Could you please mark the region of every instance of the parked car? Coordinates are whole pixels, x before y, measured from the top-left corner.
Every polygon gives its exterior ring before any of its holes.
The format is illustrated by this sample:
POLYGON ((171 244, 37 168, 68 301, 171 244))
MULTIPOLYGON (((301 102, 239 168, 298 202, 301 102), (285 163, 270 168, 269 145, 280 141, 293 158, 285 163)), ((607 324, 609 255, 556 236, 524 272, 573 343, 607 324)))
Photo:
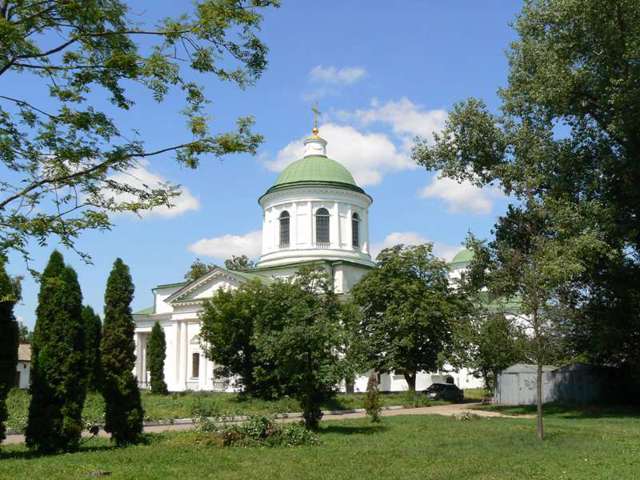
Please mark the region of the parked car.
POLYGON ((464 398, 464 392, 454 384, 450 383, 434 383, 425 390, 425 393, 429 399, 436 400, 444 400, 456 402, 462 402, 464 398))

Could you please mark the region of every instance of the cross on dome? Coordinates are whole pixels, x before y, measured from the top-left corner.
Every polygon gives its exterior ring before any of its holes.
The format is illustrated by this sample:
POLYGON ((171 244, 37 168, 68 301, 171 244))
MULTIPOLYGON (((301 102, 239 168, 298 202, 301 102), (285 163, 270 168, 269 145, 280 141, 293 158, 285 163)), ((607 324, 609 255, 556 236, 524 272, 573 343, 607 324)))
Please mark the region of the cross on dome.
POLYGON ((315 156, 327 156, 326 149, 327 141, 319 136, 318 119, 321 114, 316 103, 311 109, 313 113, 314 117, 313 123, 312 136, 304 140, 304 157, 315 156))

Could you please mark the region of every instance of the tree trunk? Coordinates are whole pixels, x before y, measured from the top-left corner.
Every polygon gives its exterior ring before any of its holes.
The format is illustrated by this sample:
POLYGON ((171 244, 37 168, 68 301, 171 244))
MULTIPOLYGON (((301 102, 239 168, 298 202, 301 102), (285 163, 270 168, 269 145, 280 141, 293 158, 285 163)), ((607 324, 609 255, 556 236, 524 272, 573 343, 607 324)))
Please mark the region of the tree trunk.
POLYGON ((543 401, 542 368, 542 363, 538 360, 537 369, 537 380, 536 384, 537 390, 536 401, 537 399, 537 436, 539 440, 544 440, 543 412, 543 401))
POLYGON ((408 385, 409 391, 414 392, 415 392, 416 388, 416 372, 411 372, 413 373, 404 373, 404 377, 408 385))

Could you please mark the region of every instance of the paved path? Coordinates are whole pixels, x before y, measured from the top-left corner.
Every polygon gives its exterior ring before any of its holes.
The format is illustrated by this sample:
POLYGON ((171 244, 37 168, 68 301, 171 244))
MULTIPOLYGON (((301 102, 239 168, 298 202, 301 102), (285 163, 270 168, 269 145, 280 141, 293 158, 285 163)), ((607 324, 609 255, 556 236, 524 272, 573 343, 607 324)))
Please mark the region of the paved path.
MULTIPOLYGON (((533 415, 518 415, 517 417, 505 415, 499 412, 473 409, 481 405, 480 403, 465 403, 461 404, 451 404, 435 406, 414 408, 386 407, 382 412, 382 416, 421 415, 431 415, 454 416, 470 413, 481 417, 524 418, 533 418, 533 415)), ((184 431, 194 429, 194 422, 190 419, 178 419, 171 423, 151 423, 145 424, 144 431, 148 433, 158 433, 170 431, 184 431)), ((357 409, 344 411, 324 411, 323 421, 353 419, 362 418, 366 416, 364 409, 357 409)), ((24 442, 24 436, 20 434, 7 435, 2 444, 15 444, 24 442)), ((282 422, 295 422, 301 419, 301 413, 289 413, 277 419, 282 422)), ((101 429, 98 436, 107 437, 110 436, 101 429)), ((237 417, 234 421, 242 421, 244 417, 237 417)))

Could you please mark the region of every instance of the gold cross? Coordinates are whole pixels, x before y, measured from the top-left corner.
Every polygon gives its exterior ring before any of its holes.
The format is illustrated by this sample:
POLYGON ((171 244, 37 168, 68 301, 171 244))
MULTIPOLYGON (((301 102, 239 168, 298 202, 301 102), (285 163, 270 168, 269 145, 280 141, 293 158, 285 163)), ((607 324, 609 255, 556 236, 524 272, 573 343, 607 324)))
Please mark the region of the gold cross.
POLYGON ((321 114, 320 110, 319 112, 317 102, 311 109, 314 115, 314 120, 313 133, 317 135, 319 131, 318 126, 318 119, 321 114))

